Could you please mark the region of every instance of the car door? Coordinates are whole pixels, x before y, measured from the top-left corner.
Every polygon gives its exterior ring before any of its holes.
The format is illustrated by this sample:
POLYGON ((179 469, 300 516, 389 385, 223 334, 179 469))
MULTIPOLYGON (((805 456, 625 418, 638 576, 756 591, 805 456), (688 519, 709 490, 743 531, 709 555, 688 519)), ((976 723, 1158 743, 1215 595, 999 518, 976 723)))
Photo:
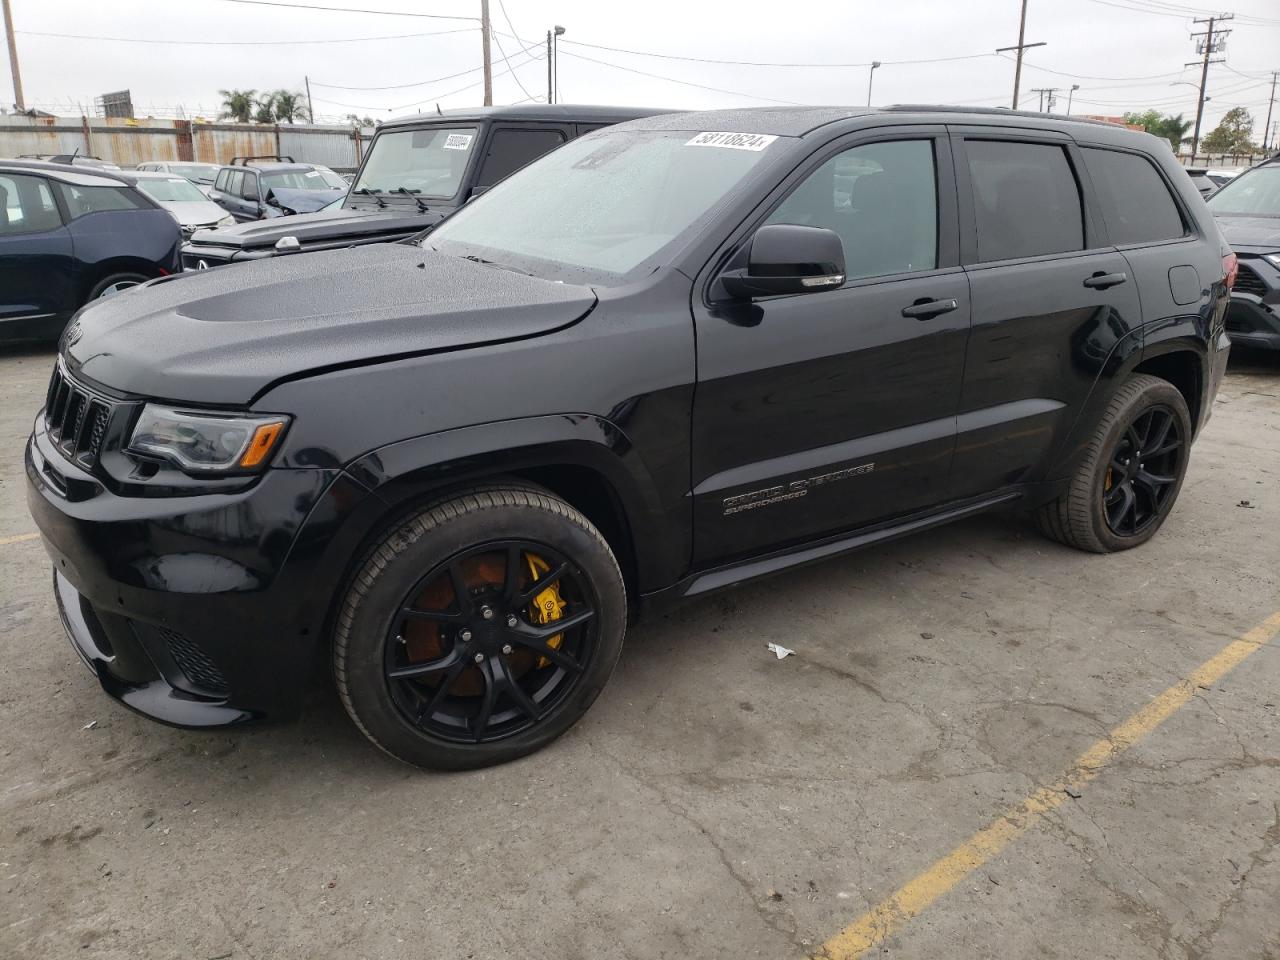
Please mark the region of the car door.
POLYGON ((222 195, 222 204, 232 215, 239 222, 256 219, 256 215, 250 215, 242 194, 245 174, 243 170, 233 170, 228 173, 225 189, 222 195))
POLYGON ((756 216, 736 232, 727 249, 742 248, 760 224, 790 223, 834 229, 843 242, 847 277, 842 287, 819 292, 758 298, 748 303, 717 299, 714 281, 694 301, 698 364, 692 443, 695 562, 710 564, 894 518, 936 505, 943 499, 952 452, 969 317, 969 291, 959 261, 954 181, 948 141, 941 127, 904 127, 839 139, 817 151, 778 188, 756 216))
POLYGON ((491 128, 482 160, 472 189, 487 189, 512 173, 548 152, 560 146, 570 138, 571 126, 543 125, 532 126, 496 125, 491 128))
POLYGON ((1082 162, 1077 148, 1064 134, 996 128, 956 130, 954 140, 962 226, 962 250, 972 298, 973 319, 960 404, 951 496, 966 497, 1041 478, 1113 349, 1141 324, 1138 292, 1124 257, 1107 244, 1082 189, 1082 162))
POLYGON ((52 332, 74 310, 75 270, 74 246, 56 202, 52 188, 44 177, 0 172, 0 340, 38 335, 46 327, 52 332))

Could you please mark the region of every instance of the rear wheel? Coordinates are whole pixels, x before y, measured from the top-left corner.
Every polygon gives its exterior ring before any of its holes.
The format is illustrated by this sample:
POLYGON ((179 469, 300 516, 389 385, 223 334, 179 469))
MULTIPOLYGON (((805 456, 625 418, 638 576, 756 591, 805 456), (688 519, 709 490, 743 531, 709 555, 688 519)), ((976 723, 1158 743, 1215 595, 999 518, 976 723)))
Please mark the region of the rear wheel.
POLYGON ((1187 469, 1192 427, 1184 396, 1169 382, 1149 375, 1137 375, 1125 383, 1118 391, 1103 416, 1066 493, 1038 510, 1036 517, 1040 532, 1065 544, 1093 552, 1112 552, 1140 545, 1152 537, 1170 514, 1187 469))
POLYGON ((440 769, 464 769, 504 762, 535 751, 560 735, 581 717, 607 681, 620 651, 625 625, 625 591, 616 560, 600 533, 577 510, 540 488, 505 485, 458 494, 395 524, 374 548, 349 587, 336 629, 334 647, 335 677, 345 708, 364 733, 385 751, 411 764, 440 769))

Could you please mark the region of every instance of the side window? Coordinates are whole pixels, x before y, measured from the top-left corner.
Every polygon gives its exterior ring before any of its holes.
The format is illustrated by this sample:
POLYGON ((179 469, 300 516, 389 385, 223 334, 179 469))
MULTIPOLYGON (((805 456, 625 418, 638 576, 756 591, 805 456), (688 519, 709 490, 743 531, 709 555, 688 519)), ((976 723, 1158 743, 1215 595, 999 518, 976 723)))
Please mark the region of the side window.
POLYGON ((1132 244, 1179 238, 1185 235, 1186 229, 1182 216, 1165 182, 1151 162, 1146 157, 1100 148, 1084 148, 1082 152, 1100 205, 1110 241, 1116 244, 1132 244))
POLYGON ((1000 141, 967 140, 965 145, 973 194, 979 261, 988 262, 1081 250, 1084 245, 1083 218, 1080 194, 1064 148, 1054 145, 1000 141))
POLYGON ((244 172, 241 170, 232 170, 229 175, 226 187, 226 192, 237 197, 241 196, 244 177, 244 172))
POLYGON ((125 187, 87 186, 59 184, 71 219, 97 212, 144 209, 148 206, 140 197, 125 187))
POLYGON ((844 247, 847 279, 852 279, 934 269, 937 265, 938 208, 934 149, 931 139, 871 143, 851 148, 827 160, 794 189, 765 222, 816 226, 831 229, 839 235, 844 247))
POLYGON ((240 191, 240 196, 245 199, 255 203, 258 199, 258 179, 256 174, 249 172, 243 173, 243 183, 240 191))
POLYGON ((477 186, 488 187, 565 142, 565 135, 560 130, 498 129, 491 136, 488 149, 477 180, 477 186))
POLYGON ((0 236, 12 234, 42 232, 55 229, 61 225, 61 219, 48 183, 43 178, 17 175, 1 175, 0 180, 0 236))
POLYGON ((224 168, 217 173, 215 180, 215 189, 221 191, 227 191, 228 187, 228 183, 231 171, 224 168))

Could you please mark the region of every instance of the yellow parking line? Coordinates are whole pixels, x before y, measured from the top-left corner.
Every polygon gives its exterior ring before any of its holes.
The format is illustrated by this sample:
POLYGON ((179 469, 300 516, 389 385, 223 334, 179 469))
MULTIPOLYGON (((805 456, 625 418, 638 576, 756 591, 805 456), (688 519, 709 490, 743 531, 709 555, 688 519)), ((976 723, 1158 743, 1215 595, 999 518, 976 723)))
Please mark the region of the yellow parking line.
POLYGON ((39 534, 35 533, 24 534, 0 538, 0 546, 4 546, 38 539, 39 534))
POLYGON ((1184 679, 1164 691, 1080 755, 1055 783, 1037 790, 1022 802, 908 882, 825 943, 815 956, 836 960, 852 960, 884 940, 994 856, 1069 797, 1066 791, 1094 779, 1111 761, 1159 727, 1191 699, 1198 687, 1209 687, 1280 633, 1280 611, 1228 645, 1184 679))

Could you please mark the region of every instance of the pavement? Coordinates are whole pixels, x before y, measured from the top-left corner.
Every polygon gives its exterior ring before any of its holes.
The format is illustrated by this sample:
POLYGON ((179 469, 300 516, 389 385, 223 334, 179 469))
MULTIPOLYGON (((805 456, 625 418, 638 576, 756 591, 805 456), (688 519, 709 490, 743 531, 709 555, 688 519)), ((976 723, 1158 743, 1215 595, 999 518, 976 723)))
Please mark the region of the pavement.
POLYGON ((612 681, 585 719, 547 751, 501 768, 459 775, 427 774, 399 764, 363 742, 327 684, 318 683, 301 722, 202 735, 162 727, 132 715, 103 695, 62 636, 50 590, 47 561, 26 510, 20 452, 52 367, 48 350, 0 353, 0 956, 4 958, 467 958, 775 958, 881 956, 912 958, 1280 958, 1280 408, 1280 358, 1235 358, 1171 519, 1151 545, 1116 556, 1094 557, 1044 541, 1019 518, 982 517, 713 597, 634 629, 612 681), (771 641, 796 650, 782 661, 765 648, 771 641))

